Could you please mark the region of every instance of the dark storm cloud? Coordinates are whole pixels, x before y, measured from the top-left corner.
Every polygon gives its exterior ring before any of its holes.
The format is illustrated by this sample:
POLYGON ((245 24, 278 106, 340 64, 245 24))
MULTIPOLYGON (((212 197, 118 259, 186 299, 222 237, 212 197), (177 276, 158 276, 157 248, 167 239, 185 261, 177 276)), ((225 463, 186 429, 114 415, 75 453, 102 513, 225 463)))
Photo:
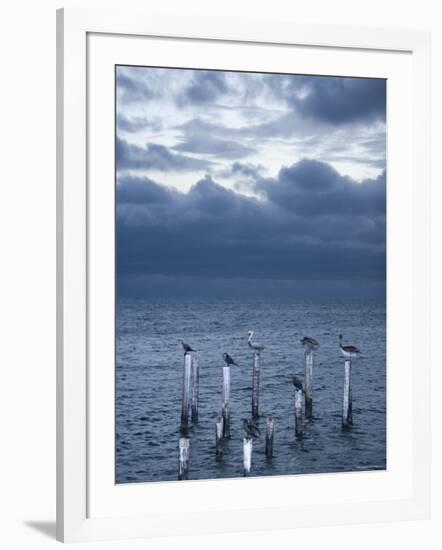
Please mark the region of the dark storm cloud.
POLYGON ((289 98, 304 116, 311 116, 331 124, 342 124, 356 121, 374 119, 385 120, 386 112, 386 80, 382 79, 331 77, 303 77, 303 84, 308 92, 303 98, 295 97, 289 98))
MULTIPOLYGON (((386 79, 300 75, 263 75, 260 85, 267 88, 276 101, 284 101, 291 106, 303 116, 311 117, 329 124, 341 124, 376 119, 385 121, 386 105, 386 79)), ((251 85, 256 86, 256 82, 250 81, 251 85)))
POLYGON ((177 145, 172 148, 178 151, 188 152, 205 155, 217 155, 222 158, 226 159, 235 158, 242 158, 255 152, 255 149, 234 141, 215 138, 207 134, 202 134, 198 136, 194 135, 189 137, 177 145))
POLYGON ((179 154, 173 153, 166 147, 162 145, 153 143, 147 144, 144 148, 133 144, 129 144, 125 139, 117 138, 116 145, 116 158, 118 171, 127 170, 143 170, 152 169, 162 171, 187 171, 202 170, 207 168, 212 164, 208 161, 202 160, 179 154))
POLYGON ((148 205, 152 206, 152 211, 161 204, 166 205, 170 205, 179 200, 180 194, 177 192, 165 186, 158 184, 146 177, 127 177, 120 179, 121 183, 117 187, 117 203, 120 205, 140 205, 144 206, 148 205))
POLYGON ((380 213, 385 213, 385 171, 375 180, 367 180, 360 185, 347 176, 342 176, 329 164, 313 160, 304 159, 289 167, 285 167, 280 170, 277 179, 258 179, 255 188, 268 198, 269 200, 285 209, 297 214, 318 216, 325 215, 363 215, 374 216, 380 213))
POLYGON ((330 127, 336 129, 344 125, 360 123, 369 124, 375 122, 386 123, 386 81, 382 79, 364 79, 337 77, 273 76, 266 81, 273 91, 275 101, 284 101, 292 110, 269 121, 237 129, 238 134, 267 138, 272 136, 285 137, 302 135, 307 146, 306 139, 314 139, 317 143, 320 138, 310 136, 311 129, 305 128, 301 122, 310 120, 324 126, 323 131, 330 127))
MULTIPOLYGON (((187 194, 173 191, 148 179, 121 178, 118 185, 117 208, 117 242, 119 274, 142 276, 160 275, 170 277, 177 276, 287 280, 296 279, 327 280, 365 278, 381 281, 385 274, 385 176, 359 184, 338 174, 326 164, 312 161, 302 161, 280 171, 278 178, 268 180, 261 200, 244 196, 219 185, 207 176, 195 184, 187 194)), ((258 180, 256 184, 259 188, 264 180, 258 180)))

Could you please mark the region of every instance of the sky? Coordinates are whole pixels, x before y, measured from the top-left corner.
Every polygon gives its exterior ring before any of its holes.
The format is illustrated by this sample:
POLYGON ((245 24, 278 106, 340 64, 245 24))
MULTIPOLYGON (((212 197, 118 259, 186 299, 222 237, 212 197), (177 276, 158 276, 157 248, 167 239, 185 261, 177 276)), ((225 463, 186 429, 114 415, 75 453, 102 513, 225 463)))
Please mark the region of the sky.
POLYGON ((386 242, 386 80, 374 79, 117 66, 116 71, 116 185, 117 289, 120 295, 147 297, 300 299, 313 300, 385 300, 386 242))

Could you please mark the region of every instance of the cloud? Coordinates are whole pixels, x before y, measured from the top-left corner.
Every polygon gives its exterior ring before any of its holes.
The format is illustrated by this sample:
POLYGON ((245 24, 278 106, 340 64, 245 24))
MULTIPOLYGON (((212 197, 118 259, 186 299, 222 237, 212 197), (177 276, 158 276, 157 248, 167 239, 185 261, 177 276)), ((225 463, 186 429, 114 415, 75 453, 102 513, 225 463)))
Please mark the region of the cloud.
POLYGON ((140 76, 140 71, 135 68, 117 67, 116 76, 116 82, 117 100, 122 103, 140 102, 152 99, 153 95, 146 83, 140 76))
POLYGON ((185 136, 210 136, 214 135, 232 140, 241 140, 245 138, 258 140, 262 138, 272 138, 276 136, 283 138, 299 135, 303 128, 298 117, 292 111, 282 114, 280 112, 276 112, 271 119, 265 122, 254 123, 250 123, 246 125, 234 127, 218 122, 213 122, 196 117, 177 127, 185 136))
POLYGON ((152 180, 146 177, 124 177, 119 180, 116 196, 118 205, 148 205, 156 207, 161 204, 166 205, 170 205, 180 197, 178 193, 162 185, 157 184, 152 180))
POLYGON ((368 279, 380 287, 385 284, 385 170, 385 120, 386 82, 382 80, 294 75, 279 75, 135 67, 117 67, 117 226, 118 280, 159 281, 201 281, 201 288, 209 288, 212 281, 243 281, 237 288, 293 287, 293 281, 320 281, 323 289, 334 279, 342 289, 346 281, 368 279), (251 281, 265 281, 265 286, 254 286, 251 281))
POLYGON ((311 117, 328 124, 342 124, 373 120, 380 120, 385 121, 386 109, 386 80, 379 78, 340 77, 313 75, 263 75, 261 88, 266 89, 275 103, 284 102, 293 108, 295 112, 303 117, 311 117))
MULTIPOLYGON (((236 89, 227 84, 226 73, 215 73, 220 85, 212 87, 204 87, 205 74, 200 75, 201 88, 200 93, 207 97, 207 101, 213 100, 223 94, 236 94, 236 98, 239 103, 236 108, 246 108, 260 100, 275 108, 275 118, 262 124, 252 125, 261 133, 271 135, 274 131, 274 126, 281 127, 282 123, 292 129, 303 118, 312 118, 329 126, 362 122, 377 121, 386 122, 386 79, 291 75, 273 75, 269 74, 255 75, 244 73, 235 74, 236 89), (284 105, 288 106, 289 110, 279 115, 284 105)), ((246 132, 248 128, 243 128, 241 132, 246 132)))
POLYGON ((184 89, 183 93, 177 96, 178 103, 181 104, 191 103, 198 104, 212 102, 214 101, 224 94, 228 92, 229 89, 226 82, 226 72, 196 70, 192 71, 193 77, 189 85, 184 89))
MULTIPOLYGON (((291 109, 283 114, 263 123, 255 125, 251 131, 263 136, 270 136, 275 134, 288 135, 294 134, 305 126, 307 121, 312 120, 328 127, 333 126, 337 127, 348 124, 369 123, 376 121, 386 123, 386 79, 380 79, 289 75, 264 75, 261 84, 261 88, 267 89, 267 96, 273 104, 278 105, 285 104, 291 109)), ((249 131, 244 127, 243 132, 249 131)))
POLYGON ((121 275, 236 279, 297 280, 344 280, 369 279, 383 282, 385 275, 385 175, 359 184, 339 174, 326 164, 313 161, 302 161, 279 171, 278 178, 256 181, 263 199, 245 196, 223 187, 208 176, 199 181, 186 193, 171 190, 149 179, 124 177, 119 179, 117 204, 117 239, 118 271, 121 275))
POLYGON ((117 133, 124 132, 131 133, 135 133, 141 130, 145 130, 147 129, 155 132, 159 132, 162 128, 162 123, 160 119, 156 118, 152 118, 148 119, 145 117, 136 116, 128 117, 125 116, 120 112, 117 117, 117 133))
POLYGON ((227 127, 225 125, 215 122, 211 122, 204 120, 199 117, 195 117, 182 124, 176 126, 176 129, 180 131, 185 135, 199 135, 203 134, 208 135, 214 134, 219 135, 226 136, 229 135, 230 137, 235 130, 227 127))
POLYGON ((227 167, 216 171, 216 176, 220 178, 229 180, 234 182, 233 187, 236 191, 247 194, 254 193, 255 191, 255 182, 259 179, 267 172, 265 167, 263 165, 250 163, 244 163, 236 161, 227 167))
POLYGON ((205 134, 193 135, 184 140, 172 148, 178 151, 188 152, 197 154, 208 155, 217 155, 222 158, 226 159, 237 158, 242 158, 251 154, 256 151, 254 148, 244 145, 236 141, 227 140, 215 138, 205 134))
POLYGON ((259 165, 255 165, 251 163, 246 164, 238 162, 234 162, 231 167, 230 171, 231 175, 238 175, 243 176, 249 178, 258 179, 261 175, 264 170, 265 170, 263 166, 259 165))
POLYGON ((162 145, 153 143, 147 144, 145 148, 129 143, 125 140, 117 137, 116 144, 116 158, 118 171, 127 170, 143 170, 152 169, 160 171, 191 171, 204 170, 210 166, 211 162, 179 154, 172 153, 168 148, 162 145))
POLYGON ((285 209, 297 214, 318 216, 325 215, 361 215, 374 216, 380 213, 384 216, 386 207, 385 184, 385 170, 376 180, 367 180, 359 184, 347 176, 342 176, 329 164, 314 160, 304 159, 293 165, 282 168, 276 179, 256 179, 255 189, 265 196, 271 201, 285 209))
POLYGON ((302 98, 295 96, 291 98, 291 103, 305 116, 310 116, 331 124, 343 124, 362 120, 379 119, 385 121, 386 115, 386 80, 380 79, 333 77, 304 77, 303 82, 307 92, 302 98))

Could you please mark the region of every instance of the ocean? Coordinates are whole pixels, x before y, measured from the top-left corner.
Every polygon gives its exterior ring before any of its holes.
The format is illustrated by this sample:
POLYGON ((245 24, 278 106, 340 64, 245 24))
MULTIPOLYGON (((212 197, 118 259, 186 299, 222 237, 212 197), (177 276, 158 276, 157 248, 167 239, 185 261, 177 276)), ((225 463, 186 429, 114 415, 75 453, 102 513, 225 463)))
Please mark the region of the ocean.
POLYGON ((177 481, 178 472, 181 405, 183 377, 183 352, 176 342, 181 337, 198 353, 200 371, 199 422, 189 429, 190 446, 189 479, 233 478, 243 475, 242 454, 242 419, 251 417, 253 355, 247 344, 248 330, 254 330, 256 341, 266 346, 261 358, 259 437, 254 441, 251 476, 292 475, 352 471, 382 470, 386 468, 386 312, 384 304, 321 304, 244 301, 159 301, 132 299, 119 299, 117 308, 116 407, 116 483, 177 481), (294 374, 303 379, 304 353, 299 341, 304 335, 317 339, 321 346, 314 356, 313 379, 313 418, 306 421, 304 438, 296 440, 294 429, 294 391, 292 380, 294 374), (221 412, 223 352, 228 352, 239 365, 231 367, 231 437, 226 443, 222 460, 215 457, 215 419, 221 412), (341 429, 344 360, 339 351, 338 337, 342 332, 344 344, 356 345, 363 354, 352 366, 353 424, 348 432, 341 429), (265 457, 266 416, 275 417, 274 454, 272 460, 265 457))

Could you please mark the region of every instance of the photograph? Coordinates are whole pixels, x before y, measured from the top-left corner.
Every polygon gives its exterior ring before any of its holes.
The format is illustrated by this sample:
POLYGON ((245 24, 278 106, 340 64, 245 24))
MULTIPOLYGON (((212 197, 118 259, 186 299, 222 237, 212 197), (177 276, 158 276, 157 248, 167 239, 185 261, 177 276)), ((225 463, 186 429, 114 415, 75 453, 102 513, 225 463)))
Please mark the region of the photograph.
POLYGON ((115 65, 115 484, 374 471, 387 469, 387 414, 386 189, 387 79, 337 75, 272 73, 194 68, 115 65))

